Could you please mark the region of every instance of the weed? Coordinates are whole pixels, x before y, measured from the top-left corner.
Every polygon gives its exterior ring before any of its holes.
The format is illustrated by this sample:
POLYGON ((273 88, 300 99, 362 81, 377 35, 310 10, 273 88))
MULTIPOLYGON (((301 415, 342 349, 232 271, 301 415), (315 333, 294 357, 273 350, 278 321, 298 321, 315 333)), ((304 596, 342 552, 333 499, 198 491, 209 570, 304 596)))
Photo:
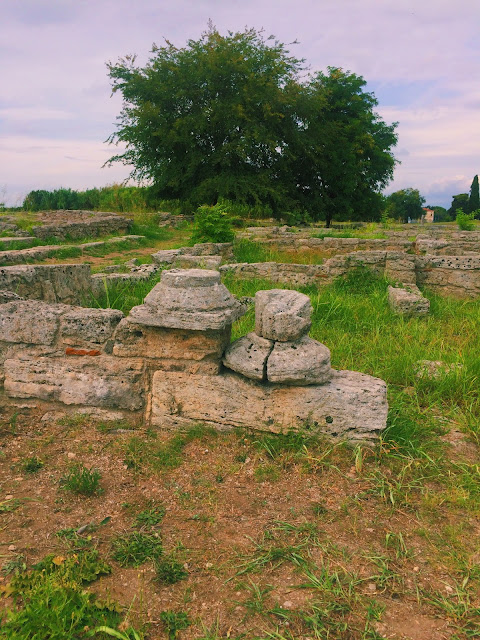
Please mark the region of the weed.
POLYGON ((5 562, 2 567, 1 571, 2 575, 6 576, 10 574, 10 573, 14 573, 26 570, 25 556, 22 554, 18 554, 13 558, 5 562))
POLYGON ((110 573, 110 568, 98 555, 97 550, 62 556, 49 555, 28 571, 17 572, 7 587, 8 591, 14 598, 14 607, 6 612, 6 616, 0 620, 0 640, 30 640, 47 638, 51 640, 75 640, 87 637, 87 630, 101 626, 116 627, 120 620, 121 607, 112 601, 100 601, 95 595, 84 590, 84 583, 95 581, 99 576, 110 573))
POLYGON ((22 503, 23 502, 19 499, 9 499, 11 500, 7 500, 0 502, 0 514, 15 511, 22 503))
POLYGON ((255 468, 254 473, 255 479, 259 482, 274 482, 280 478, 281 472, 278 466, 274 464, 264 464, 255 468))
POLYGON ((160 619, 162 622, 168 636, 169 640, 174 640, 177 638, 178 632, 187 628, 191 625, 191 621, 188 615, 183 611, 177 612, 169 610, 160 613, 160 619))
POLYGON ((61 479, 61 485, 67 490, 79 495, 88 496, 100 495, 104 491, 100 486, 101 472, 95 469, 89 469, 82 464, 76 464, 68 470, 66 474, 61 479))
POLYGON ((34 473, 38 471, 43 468, 44 463, 39 457, 34 456, 25 460, 22 465, 22 469, 27 473, 34 473))
POLYGON ((246 583, 240 582, 237 587, 245 589, 249 593, 249 597, 244 601, 240 603, 250 614, 261 614, 265 612, 266 606, 266 600, 269 593, 275 588, 271 585, 267 585, 263 587, 251 580, 246 583))
POLYGON ((148 508, 138 513, 135 519, 136 525, 141 526, 145 526, 152 527, 160 523, 163 519, 165 515, 166 511, 165 507, 161 504, 157 504, 152 500, 148 508))
POLYGON ((157 535, 133 531, 130 533, 118 536, 112 540, 112 558, 116 560, 122 567, 126 567, 130 566, 137 567, 149 560, 156 560, 162 556, 163 550, 161 538, 157 535))
POLYGON ((172 555, 165 555, 155 561, 156 580, 161 583, 166 584, 173 584, 187 577, 188 573, 182 564, 172 555))

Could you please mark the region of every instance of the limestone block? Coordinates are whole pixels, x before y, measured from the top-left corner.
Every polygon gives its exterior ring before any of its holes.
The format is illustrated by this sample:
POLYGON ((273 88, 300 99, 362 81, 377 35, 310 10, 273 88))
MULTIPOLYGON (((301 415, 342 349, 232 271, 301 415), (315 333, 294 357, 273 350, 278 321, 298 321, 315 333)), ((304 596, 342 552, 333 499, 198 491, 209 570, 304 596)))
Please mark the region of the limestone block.
POLYGON ((404 284, 416 284, 415 261, 415 256, 397 252, 387 252, 386 256, 385 271, 385 276, 393 281, 404 284))
POLYGON ((161 250, 151 255, 154 263, 160 265, 172 265, 181 253, 181 249, 174 249, 170 250, 161 250))
POLYGON ((146 326, 130 322, 127 318, 120 322, 115 332, 113 350, 113 355, 120 357, 143 357, 157 369, 172 371, 183 371, 214 375, 219 372, 222 355, 230 341, 231 327, 218 330, 197 331, 146 326))
POLYGON ((258 335, 271 340, 288 341, 296 340, 309 331, 311 324, 310 318, 312 309, 311 301, 309 297, 299 292, 290 290, 273 289, 258 291, 255 296, 255 331, 258 335))
POLYGON ((217 376, 192 376, 182 373, 158 372, 154 374, 152 388, 152 425, 169 428, 190 426, 201 421, 221 429, 240 427, 257 430, 276 432, 300 428, 306 424, 320 434, 356 441, 366 441, 375 439, 386 426, 387 411, 386 384, 381 380, 360 373, 347 371, 334 371, 330 382, 320 386, 291 387, 267 383, 259 384, 232 372, 217 376))
POLYGON ((68 405, 87 405, 105 408, 135 410, 142 408, 143 404, 144 368, 143 361, 139 359, 122 359, 103 356, 94 358, 86 357, 52 358, 45 357, 5 360, 5 391, 8 396, 18 398, 36 398, 48 401, 55 401, 68 405))
POLYGON ((229 259, 233 258, 233 243, 211 243, 198 243, 193 246, 189 252, 191 255, 200 256, 210 256, 215 255, 223 257, 225 259, 229 259))
POLYGON ((388 286, 388 300, 391 307, 394 312, 399 314, 424 315, 429 312, 430 305, 430 301, 415 291, 408 291, 407 289, 388 286))
POLYGON ((60 332, 64 343, 68 344, 77 345, 83 342, 89 342, 97 344, 105 343, 112 335, 115 328, 125 315, 120 311, 111 309, 98 309, 74 307, 62 316, 60 332))
POLYGON ((332 372, 330 364, 330 351, 326 346, 304 335, 299 341, 286 343, 276 342, 272 351, 268 358, 266 367, 268 381, 278 383, 303 386, 313 384, 320 385, 325 383, 331 378, 332 372))
POLYGON ((20 265, 5 267, 0 267, 0 289, 13 291, 24 298, 71 304, 79 303, 90 291, 91 281, 90 265, 65 265, 20 265))
POLYGON ((7 303, 0 306, 0 341, 18 343, 51 345, 55 339, 59 324, 59 317, 64 309, 61 305, 55 306, 37 301, 21 300, 7 303))
POLYGON ((215 270, 219 268, 222 260, 221 256, 211 255, 212 256, 206 255, 179 255, 175 260, 174 265, 179 268, 195 268, 215 270))
POLYGON ((252 332, 232 343, 226 350, 223 360, 223 364, 228 368, 254 380, 267 380, 266 369, 267 360, 275 344, 270 340, 263 338, 252 332))
POLYGON ((12 291, 0 290, 0 304, 5 304, 5 303, 17 300, 22 300, 22 297, 12 291))
POLYGON ((231 324, 239 317, 244 314, 244 309, 234 298, 220 280, 220 275, 218 271, 195 269, 179 270, 178 268, 163 272, 161 282, 155 286, 145 299, 145 303, 132 309, 129 316, 130 322, 144 325, 196 330, 223 329, 231 324))

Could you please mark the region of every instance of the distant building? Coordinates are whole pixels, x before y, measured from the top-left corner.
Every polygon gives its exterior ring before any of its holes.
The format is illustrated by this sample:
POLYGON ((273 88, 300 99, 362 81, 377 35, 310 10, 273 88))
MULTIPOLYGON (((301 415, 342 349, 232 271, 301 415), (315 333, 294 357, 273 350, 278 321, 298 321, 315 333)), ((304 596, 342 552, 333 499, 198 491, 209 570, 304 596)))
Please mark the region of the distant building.
POLYGON ((422 207, 424 214, 422 215, 421 222, 433 223, 434 221, 434 210, 427 207, 422 207))

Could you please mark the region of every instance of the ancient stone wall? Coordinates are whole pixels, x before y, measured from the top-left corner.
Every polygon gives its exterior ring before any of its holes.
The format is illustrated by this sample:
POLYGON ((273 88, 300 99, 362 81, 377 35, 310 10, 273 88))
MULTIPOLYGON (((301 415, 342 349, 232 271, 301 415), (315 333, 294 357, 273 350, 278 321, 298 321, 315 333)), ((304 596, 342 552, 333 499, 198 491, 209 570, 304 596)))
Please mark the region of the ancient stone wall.
POLYGON ((114 213, 104 212, 80 211, 59 211, 45 214, 46 224, 34 226, 32 229, 32 235, 43 240, 50 238, 54 238, 58 240, 77 239, 92 237, 98 237, 113 234, 123 234, 128 233, 133 221, 114 213), (56 218, 59 220, 54 222, 47 222, 56 218))
POLYGON ((13 300, 0 305, 0 380, 3 384, 0 400, 4 405, 46 406, 107 415, 141 417, 147 424, 169 428, 184 426, 202 421, 222 429, 238 426, 263 430, 277 431, 305 426, 334 437, 355 440, 372 440, 385 428, 387 415, 386 386, 382 381, 360 373, 333 371, 330 366, 330 352, 326 347, 308 337, 311 309, 310 298, 297 292, 278 290, 258 292, 256 302, 256 331, 230 345, 231 324, 245 312, 221 282, 219 271, 175 269, 163 272, 162 280, 126 318, 120 311, 87 308, 29 300, 13 300))

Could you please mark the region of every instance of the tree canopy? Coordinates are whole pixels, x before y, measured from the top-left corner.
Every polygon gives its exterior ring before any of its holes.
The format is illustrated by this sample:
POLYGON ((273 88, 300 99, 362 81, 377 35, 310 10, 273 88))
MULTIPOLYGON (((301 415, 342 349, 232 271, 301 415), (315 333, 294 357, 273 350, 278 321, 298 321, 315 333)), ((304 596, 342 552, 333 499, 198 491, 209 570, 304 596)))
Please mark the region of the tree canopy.
POLYGON ((421 196, 418 189, 406 188, 390 194, 387 198, 387 207, 386 209, 389 216, 398 219, 402 219, 403 223, 407 223, 411 220, 417 220, 421 218, 424 212, 422 208, 426 200, 421 196))
POLYGON ((223 36, 212 25, 198 40, 189 40, 184 48, 178 48, 168 41, 161 47, 154 46, 145 68, 137 66, 133 55, 108 65, 113 91, 120 91, 124 101, 117 128, 108 141, 125 144, 127 150, 110 158, 109 162, 120 162, 133 166, 131 177, 151 183, 160 197, 186 200, 194 204, 213 204, 222 199, 253 205, 266 204, 275 210, 307 210, 312 217, 329 219, 338 214, 353 218, 374 217, 380 214, 379 192, 391 179, 395 162, 391 149, 396 143, 395 124, 387 125, 374 111, 377 102, 373 94, 366 92, 363 78, 330 66, 327 73, 305 74, 303 61, 291 56, 285 45, 252 29, 223 36))
POLYGON ((468 213, 478 213, 480 209, 480 201, 479 184, 478 175, 475 175, 472 181, 469 197, 468 204, 468 213))

